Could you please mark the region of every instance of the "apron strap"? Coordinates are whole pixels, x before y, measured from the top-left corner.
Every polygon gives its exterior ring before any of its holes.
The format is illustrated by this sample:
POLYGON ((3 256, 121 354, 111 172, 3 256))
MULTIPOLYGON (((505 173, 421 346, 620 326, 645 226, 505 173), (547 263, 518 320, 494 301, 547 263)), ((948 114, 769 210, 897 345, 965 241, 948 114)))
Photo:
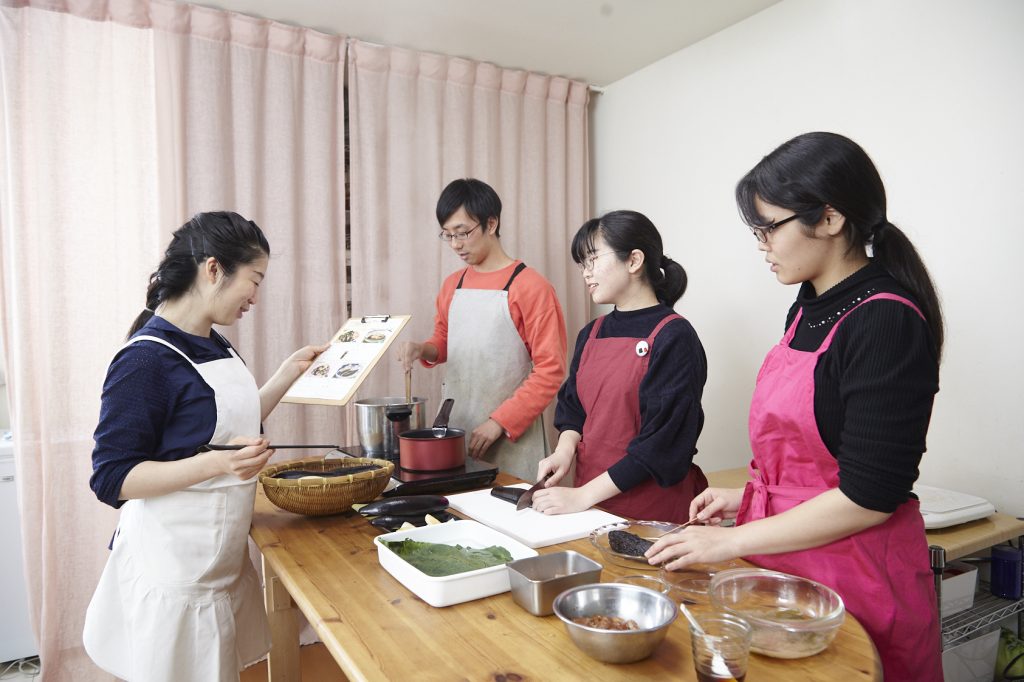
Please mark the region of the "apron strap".
POLYGON ((665 325, 676 319, 682 319, 682 316, 673 312, 663 318, 655 327, 647 338, 648 345, 652 347, 656 337, 665 325))
POLYGON ((173 350, 179 354, 191 365, 195 367, 196 365, 186 354, 174 345, 163 339, 153 336, 145 335, 141 335, 132 338, 121 347, 118 352, 138 341, 151 341, 165 346, 173 350))
POLYGON ((509 291, 511 285, 514 279, 527 267, 525 263, 520 263, 514 270, 508 281, 502 290, 509 291))
POLYGON ((590 333, 588 340, 592 340, 597 338, 598 333, 604 320, 606 316, 601 316, 595 320, 590 333))
MULTIPOLYGON (((508 292, 513 281, 521 272, 527 268, 526 263, 520 263, 515 269, 503 289, 504 291, 508 292)), ((468 266, 463 272, 456 287, 457 290, 462 288, 465 277, 469 270, 468 266)))

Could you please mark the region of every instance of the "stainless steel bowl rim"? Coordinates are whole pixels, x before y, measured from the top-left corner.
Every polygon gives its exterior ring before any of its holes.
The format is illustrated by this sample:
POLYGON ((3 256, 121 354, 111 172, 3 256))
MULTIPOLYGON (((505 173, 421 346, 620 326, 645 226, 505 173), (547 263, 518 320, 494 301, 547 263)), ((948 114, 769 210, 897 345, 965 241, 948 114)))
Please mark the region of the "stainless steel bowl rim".
POLYGON ((809 631, 818 631, 838 626, 845 617, 845 605, 840 595, 828 586, 813 580, 778 571, 756 568, 741 568, 739 569, 730 569, 716 573, 712 578, 708 590, 712 603, 726 611, 747 621, 753 626, 769 627, 778 630, 784 630, 793 634, 809 631), (723 583, 744 577, 753 577, 755 576, 776 578, 788 581, 797 581, 806 583, 826 593, 835 596, 838 606, 827 614, 808 621, 783 621, 760 617, 729 606, 716 597, 715 588, 723 583))
POLYGON ((664 594, 645 587, 620 583, 592 583, 569 588, 554 598, 553 607, 555 615, 565 623, 589 632, 617 635, 624 635, 648 633, 657 631, 673 623, 679 615, 675 603, 664 594), (587 626, 575 622, 561 613, 561 607, 563 600, 573 593, 586 590, 604 589, 604 586, 614 586, 613 591, 635 591, 643 593, 648 593, 660 601, 664 601, 669 607, 670 617, 664 622, 652 627, 633 630, 611 630, 587 626))

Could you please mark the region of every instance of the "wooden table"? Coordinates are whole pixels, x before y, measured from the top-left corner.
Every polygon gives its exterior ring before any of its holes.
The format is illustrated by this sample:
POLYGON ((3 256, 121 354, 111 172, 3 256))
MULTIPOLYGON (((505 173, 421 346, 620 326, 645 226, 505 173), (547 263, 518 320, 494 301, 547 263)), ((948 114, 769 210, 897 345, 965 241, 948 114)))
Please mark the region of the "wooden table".
MULTIPOLYGON (((534 617, 514 603, 509 593, 443 608, 430 607, 406 589, 379 565, 373 539, 379 532, 356 514, 313 518, 285 512, 274 507, 259 490, 251 534, 264 556, 266 603, 274 639, 267 671, 272 682, 292 682, 300 679, 296 608, 300 608, 349 680, 556 680, 695 679, 687 626, 682 616, 671 625, 666 639, 648 660, 626 665, 603 664, 588 657, 572 644, 557 616, 534 617)), ((785 661, 751 654, 749 672, 751 680, 799 682, 882 680, 876 650, 861 625, 848 615, 833 644, 823 653, 809 658, 785 661)), ((606 564, 587 538, 537 550, 543 553, 571 548, 606 564)), ((607 563, 602 581, 633 572, 607 563)), ((500 475, 497 486, 517 482, 509 476, 500 475)))

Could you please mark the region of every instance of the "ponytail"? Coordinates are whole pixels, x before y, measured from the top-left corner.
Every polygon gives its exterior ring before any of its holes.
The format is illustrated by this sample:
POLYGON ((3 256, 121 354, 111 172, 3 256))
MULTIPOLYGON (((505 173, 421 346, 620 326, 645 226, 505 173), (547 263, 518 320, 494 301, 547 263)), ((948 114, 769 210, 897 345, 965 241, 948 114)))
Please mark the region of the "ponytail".
POLYGON ((913 244, 901 230, 885 219, 872 229, 870 242, 874 261, 880 265, 905 289, 912 295, 921 308, 935 343, 937 355, 941 357, 944 340, 944 324, 938 296, 926 267, 913 244))
POLYGON ((685 292, 688 284, 687 274, 682 265, 666 256, 662 256, 660 269, 664 274, 659 273, 660 279, 652 283, 655 293, 659 301, 669 307, 673 307, 685 292))

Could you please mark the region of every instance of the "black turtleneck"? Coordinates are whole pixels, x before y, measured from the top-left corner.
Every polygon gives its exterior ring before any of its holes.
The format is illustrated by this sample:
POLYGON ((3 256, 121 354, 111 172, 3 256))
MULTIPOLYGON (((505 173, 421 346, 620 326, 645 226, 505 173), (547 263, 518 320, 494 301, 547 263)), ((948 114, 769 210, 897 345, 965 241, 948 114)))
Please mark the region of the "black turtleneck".
MULTIPOLYGON (((640 430, 628 445, 625 456, 608 470, 612 480, 623 493, 653 477, 661 487, 673 486, 685 478, 696 453, 696 444, 705 420, 700 400, 707 375, 706 356, 696 332, 686 319, 675 319, 662 328, 651 347, 647 372, 637 388, 640 408, 640 430)), ((587 416, 576 390, 576 377, 582 353, 593 326, 594 320, 581 330, 577 338, 567 380, 559 390, 554 423, 559 432, 569 429, 582 433, 587 416)), ((598 338, 646 338, 664 317, 674 312, 671 307, 660 305, 633 311, 614 310, 606 316, 598 333, 598 338)))
MULTIPOLYGON (((926 437, 935 394, 938 390, 938 363, 934 342, 926 323, 909 307, 897 301, 881 300, 867 303, 848 315, 839 327, 828 350, 819 359, 814 374, 815 388, 814 407, 818 429, 825 445, 839 463, 840 491, 860 506, 883 512, 892 512, 910 496, 926 446, 926 437)), ((877 293, 891 293, 915 301, 887 272, 873 262, 817 297, 809 281, 803 284, 786 320, 787 329, 800 309, 804 310, 790 348, 812 352, 818 349, 839 318, 857 302, 877 293)))

